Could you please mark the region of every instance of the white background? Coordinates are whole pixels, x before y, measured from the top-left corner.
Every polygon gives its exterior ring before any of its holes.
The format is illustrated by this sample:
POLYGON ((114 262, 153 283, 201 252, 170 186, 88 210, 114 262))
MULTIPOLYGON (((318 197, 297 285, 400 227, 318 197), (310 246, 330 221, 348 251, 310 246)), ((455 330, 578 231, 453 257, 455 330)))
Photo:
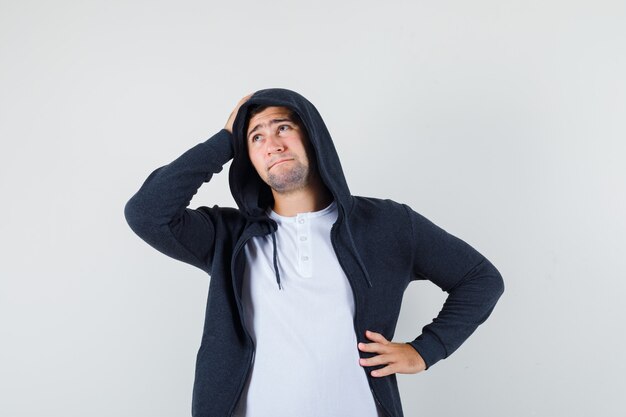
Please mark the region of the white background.
MULTIPOLYGON (((352 193, 401 201, 485 254, 504 275, 506 290, 491 316, 454 355, 419 374, 398 376, 406 416, 626 416, 624 400, 625 249, 626 245, 626 4, 622 1, 484 1, 329 2, 93 1, 0 1, 0 13, 0 415, 4 417, 137 417, 190 416, 195 357, 200 341, 209 276, 200 270, 162 255, 133 234, 123 218, 123 207, 150 172, 221 129, 239 98, 260 88, 285 87, 300 92, 316 105, 334 137, 352 193)), ((446 294, 429 282, 409 285, 394 341, 411 341, 439 311, 446 294)), ((227 182, 227 167, 196 194, 190 206, 234 205, 227 182)))

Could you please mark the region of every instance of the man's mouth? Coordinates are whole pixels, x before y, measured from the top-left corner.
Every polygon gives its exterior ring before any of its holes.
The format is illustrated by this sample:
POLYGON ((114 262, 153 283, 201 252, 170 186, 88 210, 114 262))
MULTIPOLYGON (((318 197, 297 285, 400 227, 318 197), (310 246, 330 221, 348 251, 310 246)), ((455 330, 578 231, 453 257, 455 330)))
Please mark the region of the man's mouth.
POLYGON ((269 166, 268 170, 274 167, 275 166, 280 164, 284 162, 290 161, 293 159, 282 159, 273 163, 269 166))

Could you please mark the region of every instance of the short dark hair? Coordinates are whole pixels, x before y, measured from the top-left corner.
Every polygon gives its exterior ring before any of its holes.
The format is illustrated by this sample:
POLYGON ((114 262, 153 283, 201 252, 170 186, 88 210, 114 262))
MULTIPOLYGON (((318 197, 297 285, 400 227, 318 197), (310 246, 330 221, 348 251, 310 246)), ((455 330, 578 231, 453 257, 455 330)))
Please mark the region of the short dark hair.
POLYGON ((306 130, 302 121, 298 114, 291 108, 287 106, 281 106, 261 104, 253 104, 248 108, 248 112, 244 126, 244 135, 247 135, 250 121, 254 116, 260 113, 269 107, 285 107, 288 111, 288 117, 295 123, 306 133, 306 130))

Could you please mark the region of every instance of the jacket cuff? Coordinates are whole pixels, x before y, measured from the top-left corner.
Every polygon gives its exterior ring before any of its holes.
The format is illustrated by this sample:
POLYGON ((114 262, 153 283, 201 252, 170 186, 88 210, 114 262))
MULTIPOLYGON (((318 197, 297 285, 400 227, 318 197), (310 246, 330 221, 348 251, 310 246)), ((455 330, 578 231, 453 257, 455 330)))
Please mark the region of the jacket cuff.
POLYGON ((220 165, 223 165, 227 162, 234 157, 234 141, 233 136, 229 131, 225 129, 221 129, 220 131, 205 141, 203 143, 211 148, 215 154, 217 161, 220 165))
POLYGON ((426 369, 428 369, 438 361, 447 357, 447 353, 445 348, 436 336, 429 333, 424 333, 414 340, 406 343, 412 345, 422 357, 426 364, 426 369))

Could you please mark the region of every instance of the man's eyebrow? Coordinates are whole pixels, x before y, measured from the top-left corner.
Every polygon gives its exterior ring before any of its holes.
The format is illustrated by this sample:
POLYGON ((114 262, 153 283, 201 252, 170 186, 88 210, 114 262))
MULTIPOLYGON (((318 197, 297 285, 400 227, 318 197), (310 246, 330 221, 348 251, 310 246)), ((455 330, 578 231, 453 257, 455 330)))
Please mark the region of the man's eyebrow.
MULTIPOLYGON (((292 123, 294 123, 293 120, 292 120, 288 118, 276 118, 278 119, 274 119, 270 120, 269 124, 275 124, 281 122, 288 121, 292 123)), ((265 126, 267 124, 258 124, 249 132, 247 136, 249 137, 249 136, 261 127, 265 126)))

